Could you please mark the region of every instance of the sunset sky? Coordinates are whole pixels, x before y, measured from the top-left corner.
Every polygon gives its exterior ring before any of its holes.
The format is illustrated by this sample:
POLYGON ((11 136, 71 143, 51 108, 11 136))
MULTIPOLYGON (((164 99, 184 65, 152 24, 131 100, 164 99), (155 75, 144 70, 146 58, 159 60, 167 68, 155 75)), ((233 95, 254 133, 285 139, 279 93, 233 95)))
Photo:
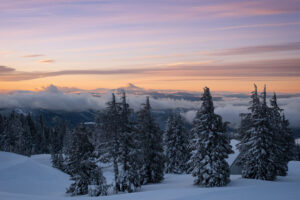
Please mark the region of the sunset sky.
POLYGON ((265 0, 249 1, 225 0, 79 0, 0 0, 0 91, 23 90, 38 90, 51 84, 63 87, 74 87, 86 89, 105 88, 114 88, 123 86, 130 82, 144 88, 163 89, 175 89, 201 91, 204 86, 208 86, 215 91, 239 91, 246 92, 251 90, 255 81, 258 85, 267 84, 270 91, 300 93, 300 0, 265 0))

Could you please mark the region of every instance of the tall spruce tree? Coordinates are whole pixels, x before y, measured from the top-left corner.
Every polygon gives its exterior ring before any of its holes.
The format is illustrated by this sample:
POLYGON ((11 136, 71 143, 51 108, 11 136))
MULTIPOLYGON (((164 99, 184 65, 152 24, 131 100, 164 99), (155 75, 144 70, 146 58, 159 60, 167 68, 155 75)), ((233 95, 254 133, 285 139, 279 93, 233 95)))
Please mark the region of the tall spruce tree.
POLYGON ((37 132, 36 125, 31 116, 30 113, 26 116, 26 122, 29 128, 30 134, 31 134, 32 144, 31 154, 35 154, 39 153, 38 149, 37 149, 39 145, 37 144, 39 143, 38 138, 37 132))
POLYGON ((283 122, 282 118, 281 113, 283 110, 279 108, 278 104, 277 103, 277 97, 275 93, 274 94, 270 101, 270 106, 271 104, 270 111, 270 117, 272 129, 274 136, 274 142, 280 146, 281 147, 280 152, 277 152, 276 167, 276 171, 277 175, 284 176, 287 174, 288 168, 287 164, 289 157, 285 154, 288 153, 284 150, 286 145, 288 145, 286 139, 285 134, 283 128, 283 122))
MULTIPOLYGON (((283 152, 285 159, 285 164, 287 165, 289 161, 293 160, 295 157, 295 147, 296 149, 295 139, 292 131, 289 126, 289 122, 286 118, 284 114, 282 116, 282 134, 284 138, 283 152)), ((282 174, 277 174, 280 175, 282 174)))
POLYGON ((183 119, 180 114, 176 112, 177 113, 172 113, 169 117, 167 122, 167 126, 165 132, 164 140, 166 160, 166 173, 179 173, 177 174, 183 173, 187 171, 188 167, 187 163, 190 157, 189 144, 189 137, 186 129, 185 128, 183 119))
POLYGON ((156 123, 152 116, 151 112, 151 108, 148 96, 145 104, 142 104, 142 109, 138 113, 137 129, 138 131, 139 137, 142 143, 143 163, 142 170, 142 174, 143 184, 150 183, 157 183, 162 181, 164 176, 164 158, 162 142, 162 132, 159 127, 156 123))
POLYGON ((241 141, 238 145, 238 149, 240 150, 240 154, 238 163, 242 168, 242 177, 247 178, 267 180, 274 180, 277 174, 276 170, 277 168, 276 164, 276 160, 281 150, 279 145, 276 143, 275 136, 270 118, 270 110, 266 102, 266 88, 262 94, 262 102, 261 102, 258 94, 256 84, 255 89, 252 93, 251 98, 251 105, 248 110, 252 111, 247 115, 250 117, 244 118, 248 121, 242 123, 247 124, 247 126, 242 135, 241 141))
POLYGON ((201 98, 202 102, 202 106, 198 111, 194 120, 193 123, 192 133, 194 137, 192 143, 192 156, 190 162, 192 174, 195 178, 194 183, 197 185, 208 187, 223 186, 230 182, 229 176, 230 176, 229 166, 225 159, 228 158, 228 154, 233 153, 228 137, 225 134, 226 127, 226 123, 222 123, 222 117, 214 113, 214 107, 211 94, 209 88, 205 87, 204 92, 201 98))
POLYGON ((32 145, 33 147, 32 140, 33 142, 32 138, 29 125, 28 124, 25 116, 24 115, 20 115, 19 117, 22 124, 22 132, 20 132, 19 139, 19 145, 18 143, 19 148, 18 148, 19 153, 24 155, 29 156, 32 154, 32 145))
POLYGON ((141 175, 140 168, 142 160, 141 161, 141 156, 140 143, 137 136, 137 132, 135 128, 134 123, 130 120, 133 111, 129 107, 129 105, 126 100, 126 95, 124 91, 121 98, 120 125, 120 157, 119 161, 120 171, 120 187, 121 191, 133 192, 140 186, 141 182, 141 175))
POLYGON ((94 146, 90 143, 85 126, 82 124, 77 128, 75 130, 72 139, 71 144, 68 149, 68 153, 66 159, 66 166, 70 175, 72 180, 75 181, 71 185, 67 190, 67 193, 70 193, 72 195, 82 195, 90 193, 90 195, 104 195, 107 193, 106 188, 106 183, 102 173, 101 168, 99 168, 95 162, 93 154, 94 154, 94 146), (88 185, 92 185, 91 189, 88 185))
POLYGON ((106 150, 108 154, 108 157, 112 159, 114 171, 114 178, 115 186, 114 184, 115 191, 116 193, 120 191, 121 191, 119 178, 120 178, 119 172, 119 168, 118 164, 120 160, 120 138, 121 140, 120 131, 120 125, 121 121, 120 116, 120 109, 121 111, 120 103, 116 102, 116 99, 114 93, 112 95, 112 100, 107 103, 107 106, 102 117, 101 118, 102 124, 101 124, 103 132, 104 132, 105 140, 106 140, 104 144, 106 150))

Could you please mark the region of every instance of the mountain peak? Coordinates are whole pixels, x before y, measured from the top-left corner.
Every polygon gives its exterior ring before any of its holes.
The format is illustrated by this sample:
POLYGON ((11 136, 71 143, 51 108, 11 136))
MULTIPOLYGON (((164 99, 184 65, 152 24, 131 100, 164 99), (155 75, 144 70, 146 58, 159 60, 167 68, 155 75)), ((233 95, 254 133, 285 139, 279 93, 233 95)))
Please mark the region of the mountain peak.
POLYGON ((131 83, 128 83, 126 87, 126 88, 135 89, 140 89, 142 88, 138 87, 131 83))

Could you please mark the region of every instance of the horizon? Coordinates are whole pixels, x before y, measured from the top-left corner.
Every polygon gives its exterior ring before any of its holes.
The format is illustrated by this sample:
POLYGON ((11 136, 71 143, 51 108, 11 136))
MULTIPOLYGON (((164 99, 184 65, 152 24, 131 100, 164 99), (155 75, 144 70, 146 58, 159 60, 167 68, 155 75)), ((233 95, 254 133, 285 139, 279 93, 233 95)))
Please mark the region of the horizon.
POLYGON ((17 0, 4 0, 0 6, 1 27, 6 27, 0 31, 0 91, 4 92, 21 90, 32 91, 39 91, 52 84, 59 87, 77 88, 88 90, 99 88, 117 88, 122 87, 128 83, 132 83, 146 89, 168 89, 188 91, 201 91, 205 86, 210 87, 213 92, 240 92, 247 93, 252 92, 254 82, 261 88, 266 83, 268 87, 268 91, 280 93, 300 93, 300 61, 299 57, 300 49, 300 0, 281 1, 277 0, 249 1, 230 0, 225 3, 221 0, 211 1, 178 0, 174 1, 169 0, 141 1, 134 0, 122 1, 113 1, 95 0, 91 1, 75 0, 29 0, 25 2, 17 0))
POLYGON ((278 95, 296 95, 300 94, 300 92, 281 92, 273 91, 269 90, 269 88, 267 84, 262 83, 260 84, 254 83, 251 85, 252 87, 249 91, 244 91, 214 90, 210 87, 206 85, 205 85, 197 90, 189 90, 168 88, 160 88, 142 87, 139 85, 129 82, 127 84, 119 86, 113 87, 99 87, 84 89, 86 88, 74 87, 69 87, 52 84, 42 86, 38 88, 30 89, 20 89, 6 90, 0 89, 0 95, 3 94, 12 94, 18 92, 42 92, 47 90, 52 87, 56 88, 60 91, 64 93, 70 93, 91 92, 95 92, 98 90, 104 90, 101 92, 110 92, 115 93, 112 91, 120 89, 128 89, 132 87, 143 90, 148 91, 171 92, 177 92, 198 93, 202 93, 204 88, 206 87, 210 88, 212 94, 220 94, 224 93, 233 94, 243 94, 247 95, 248 94, 250 98, 250 96, 253 89, 253 85, 256 85, 258 87, 258 91, 259 93, 264 90, 263 89, 265 85, 266 87, 268 96, 272 96, 275 92, 278 95))

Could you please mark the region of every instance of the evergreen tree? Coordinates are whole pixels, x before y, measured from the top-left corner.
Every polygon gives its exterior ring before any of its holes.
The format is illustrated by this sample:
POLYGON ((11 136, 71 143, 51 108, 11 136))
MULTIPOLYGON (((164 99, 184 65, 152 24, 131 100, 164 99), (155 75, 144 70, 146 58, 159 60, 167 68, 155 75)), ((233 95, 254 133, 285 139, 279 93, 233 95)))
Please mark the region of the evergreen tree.
POLYGON ((139 186, 140 188, 141 178, 140 168, 141 164, 141 152, 139 148, 140 144, 137 137, 135 128, 133 123, 130 119, 132 111, 129 107, 128 103, 126 101, 126 96, 124 91, 121 101, 120 120, 120 157, 119 161, 120 171, 120 187, 121 191, 134 192, 139 186))
POLYGON ((90 196, 104 196, 108 194, 108 191, 109 185, 106 184, 106 180, 102 173, 101 168, 97 167, 95 169, 91 171, 91 176, 90 183, 88 188, 88 192, 90 196))
POLYGON ((39 141, 37 132, 36 125, 31 116, 30 113, 26 116, 26 122, 28 126, 32 141, 32 145, 31 154, 35 154, 39 153, 39 150, 37 149, 39 146, 39 142, 41 141, 39 141))
POLYGON ((194 181, 195 184, 207 187, 223 186, 230 182, 229 176, 230 176, 229 166, 225 159, 228 158, 228 154, 233 153, 231 149, 230 142, 228 138, 225 134, 226 128, 226 123, 222 123, 222 117, 214 113, 214 107, 211 94, 209 88, 206 87, 203 94, 201 98, 202 102, 202 106, 198 111, 194 120, 193 123, 192 133, 194 137, 191 149, 193 150, 190 162, 192 174, 196 178, 194 181))
POLYGON ((120 184, 119 168, 118 164, 120 159, 120 138, 121 140, 120 133, 120 104, 116 102, 116 99, 114 94, 112 94, 112 99, 111 101, 107 103, 107 107, 102 117, 102 130, 104 131, 105 137, 106 142, 104 144, 109 157, 112 158, 113 166, 114 170, 115 192, 121 191, 120 184))
POLYGON ((32 138, 30 130, 30 128, 24 115, 20 115, 19 117, 22 124, 22 132, 19 133, 19 145, 18 143, 19 148, 18 152, 21 154, 28 156, 30 156, 32 152, 32 138))
POLYGON ((52 165, 53 167, 61 170, 62 171, 67 173, 66 168, 64 161, 64 157, 63 156, 62 151, 61 151, 54 153, 53 151, 51 154, 51 159, 52 165))
POLYGON ((63 147, 64 138, 66 134, 66 129, 67 131, 66 124, 64 123, 59 123, 52 132, 49 138, 50 142, 50 147, 51 153, 55 153, 54 154, 59 152, 62 151, 63 147))
POLYGON ((154 120, 151 114, 151 108, 149 100, 147 96, 146 103, 142 105, 142 109, 138 113, 138 117, 137 128, 140 140, 142 143, 143 162, 142 171, 142 179, 143 179, 142 183, 157 183, 163 180, 164 172, 164 160, 162 141, 162 132, 159 127, 154 120))
POLYGON ((51 135, 50 139, 51 143, 50 146, 52 163, 53 167, 57 168, 65 172, 65 167, 63 153, 63 148, 64 136, 65 138, 67 128, 65 123, 62 123, 55 127, 55 128, 51 135))
POLYGON ((90 193, 92 195, 106 195, 106 184, 101 170, 95 163, 93 154, 94 152, 94 147, 90 142, 88 138, 86 129, 84 125, 80 125, 74 132, 72 139, 71 144, 68 150, 68 154, 66 160, 66 164, 68 171, 71 176, 71 180, 75 181, 73 182, 66 192, 72 195, 82 195, 90 193), (89 189, 89 185, 93 185, 90 190, 89 189))
POLYGON ((166 164, 166 173, 183 173, 187 171, 187 163, 189 159, 190 155, 189 148, 189 138, 186 130, 184 126, 184 122, 180 114, 179 113, 175 113, 170 115, 167 122, 167 127, 165 133, 164 142, 165 146, 166 164))
POLYGON ((287 142, 283 128, 283 122, 282 118, 281 113, 283 110, 279 108, 278 104, 277 103, 277 98, 275 92, 270 102, 271 107, 270 108, 270 116, 271 124, 273 129, 272 130, 274 134, 274 139, 275 143, 281 146, 281 148, 280 152, 277 152, 276 167, 276 169, 277 175, 284 176, 287 174, 288 167, 287 165, 288 159, 285 151, 284 151, 286 143, 287 142))
MULTIPOLYGON (((5 124, 6 121, 5 117, 3 117, 0 113, 0 141, 1 143, 1 139, 3 135, 5 124)), ((1 145, 0 148, 1 150, 1 145)))
MULTIPOLYGON (((296 149, 295 143, 295 139, 292 131, 289 126, 289 122, 286 118, 284 114, 282 116, 282 134, 284 138, 283 152, 285 159, 285 163, 287 167, 288 162, 294 159, 295 157, 295 147, 296 149)), ((283 174, 279 174, 277 175, 281 175, 283 174)))
POLYGON ((12 112, 9 117, 8 117, 4 126, 3 134, 1 140, 1 149, 4 151, 17 153, 21 153, 20 150, 20 144, 22 141, 20 135, 20 133, 23 133, 24 129, 23 131, 22 123, 19 119, 17 114, 14 112, 12 112))
POLYGON ((300 161, 300 144, 295 144, 295 149, 294 153, 295 151, 294 155, 295 153, 294 159, 298 161, 300 161))
POLYGON ((276 160, 281 150, 280 145, 276 144, 275 135, 270 118, 270 110, 266 102, 266 88, 262 95, 263 100, 261 103, 258 94, 256 84, 255 89, 252 93, 251 99, 252 97, 251 105, 249 109, 251 112, 247 118, 245 123, 248 124, 247 129, 242 135, 242 139, 238 146, 240 153, 238 164, 242 167, 242 177, 247 178, 259 179, 266 180, 274 180, 276 177, 277 171, 276 173, 277 167, 276 160))

